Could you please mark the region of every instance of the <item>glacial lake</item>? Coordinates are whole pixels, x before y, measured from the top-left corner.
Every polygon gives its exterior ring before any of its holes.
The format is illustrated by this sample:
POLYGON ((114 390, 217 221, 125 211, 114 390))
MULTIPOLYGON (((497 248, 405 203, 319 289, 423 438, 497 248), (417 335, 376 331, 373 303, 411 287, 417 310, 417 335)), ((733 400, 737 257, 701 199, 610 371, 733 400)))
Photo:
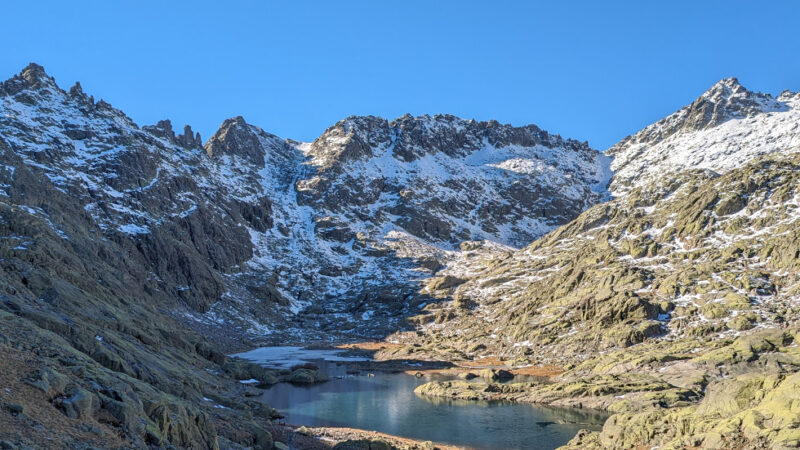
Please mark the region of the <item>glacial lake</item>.
POLYGON ((266 390, 261 399, 284 415, 287 424, 312 426, 349 427, 381 432, 404 437, 478 449, 552 449, 566 443, 581 429, 599 430, 607 417, 605 413, 591 410, 556 408, 509 402, 470 401, 428 398, 416 395, 413 391, 419 385, 438 378, 418 378, 405 374, 373 373, 349 374, 341 361, 347 359, 334 351, 309 350, 307 354, 296 347, 271 347, 237 355, 268 366, 287 366, 286 360, 294 363, 309 361, 314 362, 333 378, 328 382, 307 386, 279 383, 266 390), (337 361, 324 360, 326 356, 337 361), (281 362, 281 355, 287 357, 281 362))

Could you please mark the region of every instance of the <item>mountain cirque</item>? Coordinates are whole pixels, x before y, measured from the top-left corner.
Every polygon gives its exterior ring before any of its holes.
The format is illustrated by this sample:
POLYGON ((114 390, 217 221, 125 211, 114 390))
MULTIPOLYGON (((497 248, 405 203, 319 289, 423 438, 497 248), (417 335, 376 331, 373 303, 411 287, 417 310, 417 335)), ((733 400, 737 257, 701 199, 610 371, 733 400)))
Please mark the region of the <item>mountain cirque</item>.
POLYGON ((79 84, 65 92, 38 66, 33 64, 0 86, 0 278, 0 345, 6 391, 0 429, 24 430, 0 438, 34 446, 51 446, 58 434, 67 447, 112 446, 272 447, 273 436, 264 425, 275 412, 247 397, 256 390, 234 380, 256 378, 263 386, 288 376, 224 357, 217 345, 262 342, 331 342, 381 337, 392 341, 376 357, 464 361, 483 358, 516 367, 554 365, 567 370, 547 383, 442 382, 422 385, 419 395, 503 399, 606 409, 614 413, 600 433, 580 433, 568 446, 579 448, 692 447, 787 448, 800 443, 797 376, 799 235, 800 95, 786 92, 776 98, 746 90, 734 79, 722 80, 690 105, 613 146, 604 155, 579 142, 555 136, 534 126, 516 127, 443 115, 399 118, 347 117, 309 144, 276 137, 238 117, 227 120, 205 144, 188 126, 177 136, 168 120, 142 128, 109 104, 86 95, 79 84))

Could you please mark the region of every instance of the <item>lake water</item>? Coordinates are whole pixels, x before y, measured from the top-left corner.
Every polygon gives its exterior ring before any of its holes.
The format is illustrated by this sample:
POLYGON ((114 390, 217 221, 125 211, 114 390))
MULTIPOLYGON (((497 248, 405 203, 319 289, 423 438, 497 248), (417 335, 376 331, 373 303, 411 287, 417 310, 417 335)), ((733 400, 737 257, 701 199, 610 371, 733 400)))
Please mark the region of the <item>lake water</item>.
MULTIPOLYGON (((283 414, 287 423, 310 426, 350 427, 376 431, 405 437, 479 449, 551 449, 566 443, 582 428, 599 430, 607 417, 605 413, 586 410, 544 407, 510 402, 491 402, 439 399, 417 396, 413 391, 415 387, 432 379, 418 378, 405 374, 389 374, 377 373, 373 376, 347 374, 345 366, 335 362, 326 362, 315 358, 314 361, 333 377, 331 381, 310 386, 302 386, 280 383, 266 390, 262 400, 283 414)), ((292 360, 307 360, 294 347, 292 360)), ((272 349, 265 352, 274 357, 281 351, 272 349)))

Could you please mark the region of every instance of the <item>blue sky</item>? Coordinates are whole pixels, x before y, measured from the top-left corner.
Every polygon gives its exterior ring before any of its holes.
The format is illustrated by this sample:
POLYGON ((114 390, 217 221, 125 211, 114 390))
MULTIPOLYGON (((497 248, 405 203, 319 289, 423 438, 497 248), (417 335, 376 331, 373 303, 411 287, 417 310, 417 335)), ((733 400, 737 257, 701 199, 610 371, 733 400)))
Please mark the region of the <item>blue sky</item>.
POLYGON ((495 119, 517 125, 534 123, 551 132, 582 140, 602 149, 688 103, 722 77, 735 76, 749 89, 773 93, 800 89, 800 1, 604 1, 356 1, 215 2, 116 1, 39 2, 28 0, 4 3, 0 35, 0 80, 10 77, 32 61, 40 63, 65 89, 80 79, 85 91, 125 111, 142 126, 169 117, 177 129, 188 122, 207 139, 225 118, 238 115, 272 133, 300 140, 312 140, 330 125, 349 115, 371 114, 392 118, 405 114, 448 113, 481 120, 495 119))

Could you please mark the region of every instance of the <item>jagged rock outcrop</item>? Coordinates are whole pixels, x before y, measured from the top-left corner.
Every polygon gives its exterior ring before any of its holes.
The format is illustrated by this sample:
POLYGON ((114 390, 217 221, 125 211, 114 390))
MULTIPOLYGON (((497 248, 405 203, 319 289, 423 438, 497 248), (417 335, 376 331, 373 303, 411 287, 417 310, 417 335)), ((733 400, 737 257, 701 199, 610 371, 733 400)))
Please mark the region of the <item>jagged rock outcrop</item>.
POLYGON ((230 155, 243 158, 249 162, 258 166, 264 166, 264 161, 265 151, 262 147, 255 132, 250 127, 241 116, 225 120, 220 128, 209 140, 205 147, 206 153, 211 157, 218 157, 224 155, 230 155))
MULTIPOLYGON (((203 144, 201 137, 199 133, 193 133, 190 125, 185 125, 183 134, 176 136, 172 128, 171 120, 160 120, 156 125, 148 126, 143 126, 142 129, 171 143, 188 150, 198 148, 202 148, 203 144)), ((72 96, 72 89, 70 93, 72 96)))

